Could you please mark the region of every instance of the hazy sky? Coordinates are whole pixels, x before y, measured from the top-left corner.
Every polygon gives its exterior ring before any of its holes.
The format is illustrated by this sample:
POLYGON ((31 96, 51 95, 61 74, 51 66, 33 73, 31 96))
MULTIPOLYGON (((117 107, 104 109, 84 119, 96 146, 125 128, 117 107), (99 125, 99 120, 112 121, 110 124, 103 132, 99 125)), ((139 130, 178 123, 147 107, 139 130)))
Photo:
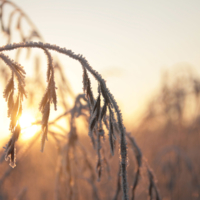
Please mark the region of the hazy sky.
MULTIPOLYGON (((121 106, 126 118, 130 117, 138 112, 146 100, 159 84, 160 80, 160 76, 163 69, 171 69, 176 65, 183 63, 191 65, 197 69, 200 67, 200 0, 161 0, 157 1, 141 0, 97 0, 75 0, 71 1, 65 0, 35 0, 33 1, 21 0, 20 1, 13 1, 20 6, 30 17, 36 25, 43 36, 46 42, 58 45, 72 50, 76 53, 80 53, 84 55, 91 65, 104 76, 111 91, 114 95, 121 106)), ((72 82, 72 86, 77 93, 82 91, 82 72, 81 67, 66 59, 61 57, 63 63, 66 68, 66 72, 72 82)))

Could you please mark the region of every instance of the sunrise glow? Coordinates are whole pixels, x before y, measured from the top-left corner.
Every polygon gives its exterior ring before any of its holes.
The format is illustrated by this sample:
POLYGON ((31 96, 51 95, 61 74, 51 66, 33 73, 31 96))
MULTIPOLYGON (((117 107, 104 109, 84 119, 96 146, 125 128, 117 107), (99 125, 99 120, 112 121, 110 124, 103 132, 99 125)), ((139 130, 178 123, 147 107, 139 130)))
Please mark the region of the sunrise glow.
POLYGON ((28 113, 23 113, 19 121, 21 128, 21 134, 20 138, 23 140, 27 140, 31 138, 39 131, 40 127, 41 126, 36 125, 32 125, 32 123, 36 121, 34 117, 29 113, 27 112, 28 113))

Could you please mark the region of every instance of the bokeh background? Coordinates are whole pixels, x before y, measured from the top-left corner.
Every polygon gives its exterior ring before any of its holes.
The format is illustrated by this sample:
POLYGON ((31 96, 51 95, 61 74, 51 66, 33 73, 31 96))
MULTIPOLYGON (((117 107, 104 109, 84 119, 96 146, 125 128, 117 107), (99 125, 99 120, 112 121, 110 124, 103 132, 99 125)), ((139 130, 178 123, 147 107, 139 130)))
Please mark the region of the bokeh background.
MULTIPOLYGON (((200 199, 200 159, 199 155, 200 149, 200 137, 199 133, 200 109, 199 103, 200 81, 200 1, 195 0, 189 1, 185 0, 165 1, 125 1, 113 0, 105 1, 77 0, 71 1, 57 0, 29 1, 14 1, 27 14, 37 27, 45 42, 58 45, 71 50, 86 57, 92 67, 98 71, 104 77, 109 88, 121 108, 125 125, 140 147, 145 160, 153 171, 161 195, 164 200, 177 199, 200 199)), ((39 152, 40 144, 36 136, 30 137, 39 130, 36 126, 34 130, 26 127, 30 125, 25 119, 30 117, 29 123, 36 121, 41 117, 37 110, 42 93, 45 89, 46 62, 45 56, 41 55, 41 51, 32 50, 31 55, 39 55, 39 65, 32 57, 25 59, 27 53, 24 49, 21 53, 20 63, 25 67, 27 74, 27 89, 31 98, 24 103, 24 109, 28 114, 24 117, 25 125, 24 132, 29 136, 22 138, 19 142, 19 163, 12 173, 6 161, 1 157, 0 199, 24 198, 29 199, 53 199, 57 190, 62 194, 59 199, 65 199, 65 192, 68 178, 62 178, 62 173, 58 177, 60 159, 64 157, 59 151, 57 142, 50 138, 43 155, 39 152), (33 140, 37 140, 25 156, 23 146, 24 140, 28 147, 33 140)), ((82 69, 78 63, 64 56, 54 53, 55 61, 59 60, 58 72, 58 87, 64 92, 60 95, 60 107, 57 112, 51 112, 51 120, 74 105, 74 99, 78 94, 83 92, 82 87, 82 69), (66 77, 68 87, 63 87, 62 74, 66 77)), ((87 191, 92 191, 93 185, 87 180, 88 186, 83 180, 79 182, 79 192, 75 191, 74 199, 112 199, 117 184, 118 162, 117 154, 113 159, 106 155, 110 162, 111 174, 107 174, 106 165, 104 167, 102 182, 95 182, 99 195, 90 196, 87 191)), ((0 118, 1 122, 0 131, 3 145, 9 138, 9 120, 6 116, 7 112, 6 103, 2 95, 0 99, 1 105, 0 118)), ((147 175, 144 165, 141 170, 141 175, 136 193, 136 199, 146 199, 148 195, 147 175)), ((77 123, 79 128, 79 139, 89 152, 93 151, 87 133, 88 127, 80 119, 77 123)), ((136 161, 131 150, 131 145, 129 143, 129 163, 128 174, 130 186, 135 176, 136 166, 136 161)), ((69 117, 56 124, 65 128, 66 134, 52 126, 52 131, 59 131, 66 136, 69 131, 69 117)), ((0 33, 0 45, 5 45, 7 41, 5 34, 0 33)), ((95 152, 88 155, 95 170, 95 152)), ((8 6, 3 20, 7 21, 12 8, 8 6)), ((2 94, 5 84, 5 75, 0 88, 2 94)), ((19 35, 13 34, 13 41, 19 41, 19 35)), ((97 85, 93 79, 92 83, 95 93, 97 85)), ((14 57, 16 52, 12 52, 7 54, 14 57)), ((90 171, 85 170, 83 174, 87 176, 90 171)), ((24 23, 24 29, 28 29, 28 25, 24 23)), ((78 184, 69 181, 72 186, 78 184)), ((76 153, 80 156, 80 152, 76 153)))
MULTIPOLYGON (((108 85, 119 103, 127 120, 135 118, 140 113, 148 99, 159 86, 161 74, 166 70, 171 70, 178 66, 190 66, 199 73, 200 59, 200 42, 199 38, 200 32, 200 14, 199 10, 200 4, 198 0, 186 1, 149 1, 145 0, 139 1, 124 1, 120 0, 112 1, 93 1, 89 0, 83 1, 69 1, 61 0, 55 1, 28 1, 22 0, 17 2, 20 7, 26 12, 36 25, 46 42, 70 49, 85 56, 91 65, 105 77, 108 85)), ((81 71, 75 66, 71 64, 72 61, 67 62, 66 59, 62 59, 64 66, 67 70, 69 80, 72 81, 72 88, 77 93, 81 93, 81 71)))

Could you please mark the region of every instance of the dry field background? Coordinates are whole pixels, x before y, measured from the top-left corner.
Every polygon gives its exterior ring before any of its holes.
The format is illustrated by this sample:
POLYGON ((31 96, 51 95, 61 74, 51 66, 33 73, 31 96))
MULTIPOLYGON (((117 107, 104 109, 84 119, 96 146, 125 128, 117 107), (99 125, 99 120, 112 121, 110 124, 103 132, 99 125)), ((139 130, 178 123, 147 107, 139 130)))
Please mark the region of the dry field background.
MULTIPOLYGON (((200 158, 199 154, 200 150, 200 122, 200 78, 191 68, 181 68, 176 74, 168 72, 164 74, 160 88, 148 103, 140 121, 136 127, 125 130, 111 95, 105 88, 102 80, 97 76, 98 84, 90 86, 90 78, 94 82, 89 69, 84 67, 85 61, 80 55, 73 55, 75 59, 79 59, 83 65, 83 88, 85 93, 75 96, 68 80, 65 76, 64 68, 59 60, 55 57, 51 60, 51 55, 44 44, 44 40, 35 26, 25 13, 16 5, 9 1, 0 1, 0 15, 1 31, 6 44, 17 42, 26 49, 18 48, 16 44, 0 47, 0 61, 1 83, 4 89, 4 96, 8 103, 8 115, 11 121, 10 130, 12 134, 10 140, 2 141, 1 145, 6 148, 0 152, 0 199, 4 200, 15 199, 49 199, 61 200, 66 199, 91 199, 95 200, 106 199, 154 199, 158 200, 183 199, 200 199, 200 158), (19 118, 27 109, 37 110, 39 103, 41 112, 34 112, 35 120, 31 126, 42 125, 31 138, 25 139, 19 135, 21 129, 31 131, 30 127, 20 128, 19 118), (5 55, 9 55, 16 62, 26 59, 25 63, 31 63, 32 71, 25 79, 26 85, 27 99, 22 103, 22 99, 24 95, 24 75, 22 69, 5 55), (41 51, 32 50, 30 46, 42 47, 48 58, 48 68, 47 73, 41 70, 44 57, 40 55, 41 51), (4 8, 8 5, 14 9, 8 15, 8 21, 4 19, 4 8), (53 106, 49 107, 51 102, 59 108, 57 114, 53 110, 53 106), (6 49, 16 48, 13 53, 7 53, 6 49), (14 89, 12 81, 19 84, 14 89), (16 34, 19 41, 13 41, 16 34), (9 166, 9 162, 12 166, 16 165, 15 169, 9 166), (11 101, 12 93, 16 93, 11 101), (48 141, 44 141, 48 133, 48 141), (5 157, 11 160, 6 162, 5 157), (23 107, 21 115, 21 102, 23 107), (93 93, 92 89, 98 91, 93 93)), ((55 46, 51 48, 60 49, 55 46)), ((67 51, 62 49, 58 51, 67 51)))

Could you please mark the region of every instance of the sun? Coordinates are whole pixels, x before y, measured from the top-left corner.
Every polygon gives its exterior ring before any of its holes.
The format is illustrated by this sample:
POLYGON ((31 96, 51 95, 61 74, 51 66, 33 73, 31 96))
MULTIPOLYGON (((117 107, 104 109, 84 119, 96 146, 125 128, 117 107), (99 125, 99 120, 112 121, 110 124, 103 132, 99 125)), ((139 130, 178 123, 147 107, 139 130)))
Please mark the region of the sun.
POLYGON ((23 140, 27 140, 33 137, 40 129, 41 128, 37 125, 32 125, 32 123, 36 121, 32 114, 28 112, 25 113, 23 113, 19 120, 19 121, 21 128, 21 134, 20 138, 23 140))

